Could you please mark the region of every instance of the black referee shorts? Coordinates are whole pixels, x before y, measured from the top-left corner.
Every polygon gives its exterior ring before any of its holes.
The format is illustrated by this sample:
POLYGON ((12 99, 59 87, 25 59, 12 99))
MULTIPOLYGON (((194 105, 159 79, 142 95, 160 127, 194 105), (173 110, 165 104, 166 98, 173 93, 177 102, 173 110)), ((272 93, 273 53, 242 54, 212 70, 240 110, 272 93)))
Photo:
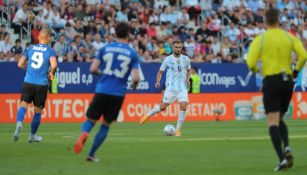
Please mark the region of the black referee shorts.
POLYGON ((124 101, 124 97, 122 97, 110 95, 99 93, 97 93, 93 98, 93 99, 87 111, 86 116, 91 119, 95 120, 99 120, 102 115, 103 115, 104 119, 107 123, 111 123, 112 121, 117 120, 117 118, 123 102, 124 101))
POLYGON ((27 83, 23 83, 22 88, 21 101, 24 101, 28 103, 32 103, 33 101, 34 106, 39 108, 42 109, 45 107, 45 102, 47 98, 48 90, 48 85, 38 85, 27 83))
POLYGON ((287 75, 287 80, 285 81, 282 74, 279 74, 275 75, 264 77, 262 90, 263 94, 263 100, 265 111, 266 113, 273 112, 277 112, 286 113, 288 109, 289 103, 290 103, 293 91, 294 83, 291 76, 287 75))

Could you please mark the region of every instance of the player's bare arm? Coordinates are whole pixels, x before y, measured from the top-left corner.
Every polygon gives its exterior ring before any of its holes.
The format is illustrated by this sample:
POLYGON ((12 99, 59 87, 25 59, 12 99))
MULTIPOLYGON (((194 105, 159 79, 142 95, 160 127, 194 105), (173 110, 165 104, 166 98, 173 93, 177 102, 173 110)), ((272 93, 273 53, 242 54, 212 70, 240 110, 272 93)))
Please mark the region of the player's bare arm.
POLYGON ((162 70, 159 70, 157 74, 156 79, 155 87, 158 88, 160 87, 160 82, 163 72, 162 70))
POLYGON ((186 77, 186 83, 189 90, 190 87, 190 80, 189 82, 191 75, 191 69, 188 69, 187 72, 187 77, 186 75, 187 79, 186 77))
POLYGON ((26 64, 27 60, 25 56, 23 56, 19 59, 18 63, 18 67, 22 69, 26 69, 26 64))
POLYGON ((52 80, 53 80, 54 76, 56 71, 57 65, 56 57, 51 57, 50 60, 50 64, 49 79, 52 80))
POLYGON ((100 60, 96 59, 95 58, 92 62, 92 63, 90 67, 90 72, 96 75, 101 75, 102 72, 101 71, 99 68, 100 62, 100 60))
POLYGON ((138 84, 140 80, 139 71, 138 69, 132 69, 131 73, 132 77, 132 82, 131 87, 134 91, 136 89, 138 84))

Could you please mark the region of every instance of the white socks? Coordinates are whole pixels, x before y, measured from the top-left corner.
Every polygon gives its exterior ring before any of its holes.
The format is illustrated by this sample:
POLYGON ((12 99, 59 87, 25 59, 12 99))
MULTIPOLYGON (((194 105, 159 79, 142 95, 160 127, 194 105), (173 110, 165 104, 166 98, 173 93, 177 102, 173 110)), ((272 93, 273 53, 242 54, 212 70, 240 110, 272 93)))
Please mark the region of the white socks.
MULTIPOLYGON (((184 122, 186 114, 186 111, 181 111, 180 110, 178 119, 177 123, 176 130, 181 130, 181 128, 184 122)), ((160 106, 158 105, 156 105, 153 109, 146 114, 149 118, 150 117, 158 113, 159 112, 161 112, 160 106)))
POLYGON ((184 122, 186 114, 186 111, 181 111, 180 110, 178 119, 177 123, 176 130, 181 130, 181 128, 184 122))
POLYGON ((22 128, 22 122, 20 121, 18 121, 16 125, 16 128, 20 128, 18 127, 22 128))
POLYGON ((150 117, 159 112, 161 112, 160 106, 158 105, 156 105, 153 109, 146 114, 149 118, 150 117))
POLYGON ((288 145, 286 148, 285 146, 285 151, 291 152, 291 149, 288 145))

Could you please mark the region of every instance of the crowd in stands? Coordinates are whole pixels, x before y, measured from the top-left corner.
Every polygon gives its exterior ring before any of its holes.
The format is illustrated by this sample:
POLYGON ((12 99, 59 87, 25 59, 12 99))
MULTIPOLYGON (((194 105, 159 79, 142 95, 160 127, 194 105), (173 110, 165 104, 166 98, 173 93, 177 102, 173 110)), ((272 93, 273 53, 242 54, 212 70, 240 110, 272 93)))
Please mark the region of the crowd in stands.
MULTIPOLYGON (((301 39, 307 47, 307 0, 205 0, 71 0, 51 0, 47 1, 41 0, 27 0, 9 1, 8 7, 4 1, 0 0, 0 11, 9 11, 7 18, 11 22, 11 26, 17 34, 26 29, 31 30, 31 43, 38 43, 37 36, 41 28, 49 28, 52 33, 52 41, 51 45, 56 51, 59 62, 90 62, 95 56, 98 50, 106 44, 113 41, 115 37, 114 27, 117 23, 122 21, 130 23, 131 27, 130 45, 138 51, 142 62, 159 62, 167 55, 172 53, 171 42, 176 39, 183 41, 184 51, 190 58, 192 62, 223 63, 240 63, 245 61, 249 45, 253 38, 266 30, 264 24, 264 13, 266 8, 273 6, 279 9, 281 13, 280 18, 282 28, 301 39)), ((6 32, 8 25, 2 24, 0 34, 0 61, 17 61, 25 48, 21 48, 21 40, 11 41, 10 34, 6 32)), ((29 47, 30 43, 25 46, 29 47)))

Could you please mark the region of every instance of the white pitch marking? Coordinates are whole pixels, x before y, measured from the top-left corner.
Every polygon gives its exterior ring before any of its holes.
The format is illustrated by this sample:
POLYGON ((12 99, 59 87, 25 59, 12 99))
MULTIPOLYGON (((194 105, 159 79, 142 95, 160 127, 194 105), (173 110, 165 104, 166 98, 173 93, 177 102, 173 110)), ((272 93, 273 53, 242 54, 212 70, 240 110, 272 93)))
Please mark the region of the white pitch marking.
MULTIPOLYGON (((114 141, 121 141, 132 142, 137 141, 150 142, 154 142, 158 141, 165 142, 171 141, 172 143, 173 141, 180 142, 188 142, 207 141, 245 141, 264 140, 269 140, 269 136, 264 136, 244 137, 224 137, 216 138, 218 137, 206 138, 186 138, 185 136, 181 137, 174 137, 164 136, 170 139, 152 138, 131 138, 123 137, 113 138, 111 137, 107 140, 114 141)), ((49 132, 47 133, 43 133, 40 135, 64 135, 61 137, 66 138, 78 138, 80 134, 74 133, 62 133, 54 132, 56 133, 49 132)), ((307 135, 293 135, 288 137, 290 137, 290 139, 298 139, 307 138, 307 135)), ((135 133, 113 133, 109 135, 111 136, 130 135, 135 135, 135 133)), ((150 134, 159 135, 164 135, 161 133, 152 133, 150 134)))
MULTIPOLYGON (((155 141, 164 142, 188 142, 207 141, 248 141, 265 140, 269 140, 269 137, 267 136, 260 136, 258 137, 241 137, 215 138, 191 138, 173 137, 168 137, 171 139, 167 139, 153 138, 152 139, 146 138, 109 138, 110 141, 118 141, 133 142, 137 141, 150 142, 157 142, 155 141)), ((298 139, 307 138, 307 135, 295 135, 290 137, 292 139, 298 139)), ((167 137, 166 135, 165 137, 167 137)))

